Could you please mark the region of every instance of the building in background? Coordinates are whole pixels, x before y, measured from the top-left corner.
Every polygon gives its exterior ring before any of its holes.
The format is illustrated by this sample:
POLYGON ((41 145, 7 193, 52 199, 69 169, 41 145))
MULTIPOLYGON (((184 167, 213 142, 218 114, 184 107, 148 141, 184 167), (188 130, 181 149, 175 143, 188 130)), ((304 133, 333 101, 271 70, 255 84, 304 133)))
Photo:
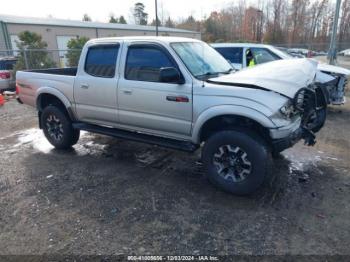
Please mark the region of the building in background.
MULTIPOLYGON (((62 66, 66 65, 65 51, 67 48, 67 44, 70 39, 84 36, 90 38, 130 36, 144 36, 146 35, 155 36, 155 27, 151 26, 123 24, 92 22, 59 19, 53 18, 42 18, 24 17, 4 15, 0 15, 0 51, 11 50, 18 50, 16 43, 19 33, 25 31, 29 31, 37 33, 41 35, 43 40, 48 44, 47 50, 58 50, 53 52, 52 53, 52 58, 62 66)), ((202 35, 198 32, 173 28, 159 27, 159 35, 168 36, 176 36, 200 39, 202 35)))

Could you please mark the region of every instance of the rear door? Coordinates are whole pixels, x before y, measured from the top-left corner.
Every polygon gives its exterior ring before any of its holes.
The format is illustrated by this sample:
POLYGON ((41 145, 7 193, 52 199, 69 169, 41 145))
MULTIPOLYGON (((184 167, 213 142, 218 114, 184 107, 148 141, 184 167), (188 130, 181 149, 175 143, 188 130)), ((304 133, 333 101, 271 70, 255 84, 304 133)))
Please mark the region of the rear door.
POLYGON ((119 78, 117 72, 120 49, 120 43, 113 43, 109 44, 96 44, 89 46, 86 52, 85 60, 83 65, 79 66, 77 76, 74 85, 74 98, 76 106, 76 110, 79 120, 92 123, 107 125, 115 125, 117 121, 117 87, 119 78))
POLYGON ((159 44, 151 43, 130 43, 128 47, 127 53, 124 59, 125 63, 124 71, 119 81, 118 95, 119 117, 120 123, 133 129, 149 130, 153 133, 174 133, 182 135, 189 135, 191 131, 192 115, 192 81, 186 80, 184 84, 170 83, 159 82, 159 77, 160 69, 166 67, 172 67, 176 68, 181 72, 177 63, 167 49, 159 44))

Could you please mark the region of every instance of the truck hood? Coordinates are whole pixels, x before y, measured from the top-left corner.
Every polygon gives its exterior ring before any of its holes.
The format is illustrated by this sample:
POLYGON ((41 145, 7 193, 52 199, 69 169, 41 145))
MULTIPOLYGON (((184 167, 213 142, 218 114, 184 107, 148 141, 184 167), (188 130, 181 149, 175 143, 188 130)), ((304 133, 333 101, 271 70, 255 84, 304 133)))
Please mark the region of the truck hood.
POLYGON ((318 66, 318 70, 325 72, 340 74, 345 75, 350 75, 350 70, 346 69, 342 67, 331 65, 324 63, 319 63, 318 66))
POLYGON ((293 98, 298 90, 308 86, 314 81, 317 70, 317 61, 305 58, 301 59, 279 60, 259 65, 252 68, 247 68, 238 72, 209 79, 208 82, 225 85, 242 86, 242 87, 263 89, 273 91, 288 97, 293 98))

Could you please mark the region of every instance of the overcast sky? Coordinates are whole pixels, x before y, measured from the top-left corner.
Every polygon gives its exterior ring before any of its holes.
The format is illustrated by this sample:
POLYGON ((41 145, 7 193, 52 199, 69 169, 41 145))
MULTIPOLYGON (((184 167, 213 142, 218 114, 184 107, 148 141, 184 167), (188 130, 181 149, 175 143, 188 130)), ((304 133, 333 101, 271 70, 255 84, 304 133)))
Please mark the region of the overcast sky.
MULTIPOLYGON (((143 2, 146 7, 146 11, 149 15, 149 22, 154 18, 154 0, 100 0, 94 1, 84 0, 29 0, 12 0, 8 1, 2 0, 6 1, 1 5, 0 14, 4 14, 24 16, 43 17, 47 17, 50 15, 56 18, 71 19, 76 20, 80 20, 85 12, 95 21, 106 22, 110 13, 113 13, 118 16, 123 15, 130 23, 130 11, 136 2, 143 2)), ((219 10, 230 2, 239 0, 158 0, 159 11, 158 12, 160 16, 163 10, 164 17, 170 16, 176 20, 186 17, 191 14, 198 19, 203 17, 205 15, 209 15, 212 10, 219 10)), ((250 0, 254 2, 256 0, 250 0)))

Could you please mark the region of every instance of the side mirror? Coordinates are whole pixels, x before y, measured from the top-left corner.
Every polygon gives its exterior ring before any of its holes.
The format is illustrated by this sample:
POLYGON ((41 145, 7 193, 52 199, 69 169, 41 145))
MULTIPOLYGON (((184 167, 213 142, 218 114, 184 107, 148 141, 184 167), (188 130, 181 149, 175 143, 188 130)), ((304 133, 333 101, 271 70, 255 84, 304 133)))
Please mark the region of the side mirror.
POLYGON ((177 68, 171 67, 164 67, 160 69, 159 78, 160 82, 169 83, 171 83, 184 84, 185 82, 177 68))

